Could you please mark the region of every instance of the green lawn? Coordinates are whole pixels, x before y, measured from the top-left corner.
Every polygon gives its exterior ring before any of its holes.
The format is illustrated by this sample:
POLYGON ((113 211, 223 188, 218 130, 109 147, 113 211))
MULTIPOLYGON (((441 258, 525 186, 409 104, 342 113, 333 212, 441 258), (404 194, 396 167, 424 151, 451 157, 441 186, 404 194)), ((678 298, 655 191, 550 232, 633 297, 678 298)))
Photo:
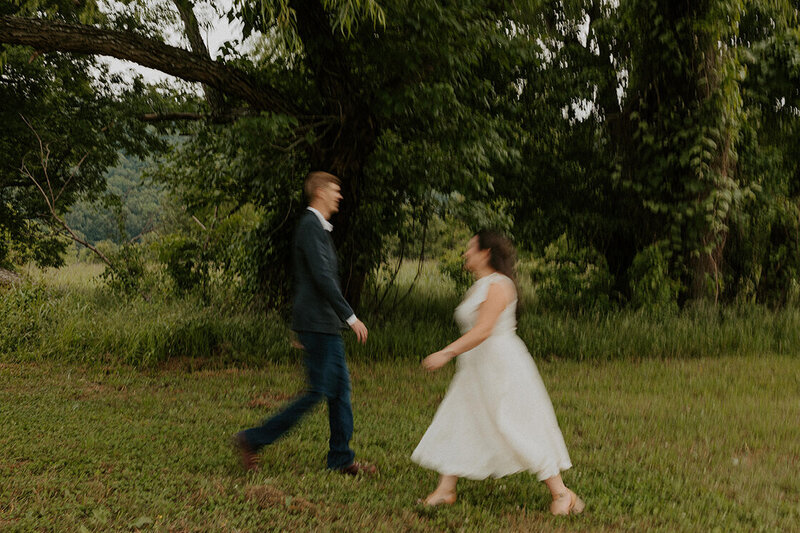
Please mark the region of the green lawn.
POLYGON ((414 465, 408 458, 444 394, 453 367, 431 377, 409 361, 352 364, 356 432, 352 443, 359 457, 379 465, 379 478, 347 478, 323 470, 327 436, 326 410, 321 406, 289 436, 262 453, 262 472, 244 474, 228 444, 231 433, 257 422, 302 387, 302 367, 297 364, 267 364, 259 369, 202 368, 204 360, 178 360, 147 371, 115 366, 38 363, 0 364, 0 530, 105 531, 109 530, 200 531, 328 530, 333 531, 548 531, 791 531, 800 528, 800 362, 790 357, 768 356, 600 362, 555 361, 539 363, 575 466, 563 477, 588 503, 581 517, 550 518, 546 488, 527 473, 497 480, 459 482, 459 501, 451 508, 426 510, 413 503, 433 487, 437 476, 414 465))

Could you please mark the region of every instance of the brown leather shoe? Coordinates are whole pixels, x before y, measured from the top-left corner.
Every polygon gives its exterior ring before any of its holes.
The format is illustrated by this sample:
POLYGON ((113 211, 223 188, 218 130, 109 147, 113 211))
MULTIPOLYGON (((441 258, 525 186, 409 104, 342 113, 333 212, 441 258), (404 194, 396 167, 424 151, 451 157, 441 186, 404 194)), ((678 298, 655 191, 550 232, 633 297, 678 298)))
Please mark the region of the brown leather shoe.
POLYGON ((232 439, 232 443, 234 447, 239 453, 243 468, 247 471, 254 471, 258 470, 258 457, 254 450, 249 443, 246 438, 243 431, 234 435, 232 439))
POLYGON ((355 476, 360 473, 371 476, 377 474, 378 472, 377 468, 371 464, 354 461, 349 466, 339 469, 338 472, 344 474, 355 476))

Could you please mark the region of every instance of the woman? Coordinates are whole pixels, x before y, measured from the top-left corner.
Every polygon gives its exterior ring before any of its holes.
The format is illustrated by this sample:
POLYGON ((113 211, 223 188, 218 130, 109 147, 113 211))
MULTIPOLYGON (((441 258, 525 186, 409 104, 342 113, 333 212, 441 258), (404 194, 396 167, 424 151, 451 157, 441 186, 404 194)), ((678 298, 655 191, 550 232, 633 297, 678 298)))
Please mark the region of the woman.
POLYGON ((465 253, 465 266, 477 279, 454 313, 463 335, 443 349, 426 357, 421 364, 429 371, 437 370, 458 355, 457 372, 430 426, 412 455, 412 460, 424 467, 438 471, 441 475, 438 487, 421 502, 427 505, 453 504, 456 500, 456 484, 459 477, 474 479, 506 476, 523 470, 531 472, 547 485, 553 497, 550 509, 554 515, 578 514, 584 509, 584 502, 564 485, 560 472, 571 467, 571 462, 548 395, 534 362, 520 338, 515 333, 517 295, 514 270, 515 252, 510 240, 495 231, 482 231, 472 238, 465 253))

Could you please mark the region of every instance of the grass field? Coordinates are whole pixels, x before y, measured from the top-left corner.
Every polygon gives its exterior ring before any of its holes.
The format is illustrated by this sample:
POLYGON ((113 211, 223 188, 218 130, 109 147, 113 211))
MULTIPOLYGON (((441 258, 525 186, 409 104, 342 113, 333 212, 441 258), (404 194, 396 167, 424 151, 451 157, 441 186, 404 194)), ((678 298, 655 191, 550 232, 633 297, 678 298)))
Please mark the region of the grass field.
POLYGON ((262 472, 244 474, 227 443, 231 433, 255 423, 303 387, 301 366, 295 363, 271 364, 258 369, 203 369, 201 362, 177 361, 147 372, 129 368, 33 363, 3 364, 0 374, 0 529, 11 531, 49 530, 244 531, 314 530, 327 531, 793 531, 800 522, 800 400, 800 375, 795 358, 772 356, 583 363, 559 361, 539 363, 575 466, 564 475, 566 482, 584 497, 588 506, 583 516, 557 519, 549 516, 547 488, 525 473, 497 480, 459 482, 459 501, 451 508, 426 510, 413 503, 435 485, 436 475, 412 464, 408 457, 428 424, 452 374, 452 367, 435 375, 424 374, 412 361, 352 364, 356 429, 353 444, 358 456, 380 466, 378 478, 347 478, 323 470, 327 438, 326 410, 321 405, 302 425, 262 454, 262 472))
MULTIPOLYGON (((255 312, 223 297, 209 302, 155 291, 150 299, 124 299, 104 289, 97 277, 102 267, 76 264, 57 271, 27 271, 28 283, 0 292, 0 531, 800 531, 800 313, 797 309, 699 307, 663 317, 631 312, 571 316, 537 312, 531 286, 521 287, 531 304, 522 316, 518 333, 529 346, 548 387, 575 467, 563 477, 588 503, 584 516, 558 519, 548 516, 548 491, 530 475, 521 474, 497 480, 459 482, 459 501, 449 509, 422 509, 413 502, 433 488, 437 478, 408 460, 445 392, 454 367, 430 376, 419 369, 419 360, 457 335, 450 314, 459 297, 430 264, 425 268, 417 290, 390 315, 364 315, 371 336, 366 347, 355 345, 352 334, 345 335, 353 379, 356 432, 352 443, 359 457, 376 464, 382 473, 376 478, 345 478, 324 469, 328 421, 322 405, 289 436, 262 453, 263 471, 245 475, 228 444, 231 434, 260 421, 304 387, 299 355, 289 348, 286 323, 275 313, 255 312)), ((406 284, 415 270, 402 270, 406 284)))

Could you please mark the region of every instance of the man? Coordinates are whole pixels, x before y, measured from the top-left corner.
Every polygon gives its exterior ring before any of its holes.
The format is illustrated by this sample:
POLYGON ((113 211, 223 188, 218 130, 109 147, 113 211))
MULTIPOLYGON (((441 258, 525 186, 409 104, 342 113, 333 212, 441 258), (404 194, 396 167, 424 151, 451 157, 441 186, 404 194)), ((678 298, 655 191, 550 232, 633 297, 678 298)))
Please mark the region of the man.
POLYGON ((295 278, 295 291, 292 321, 292 328, 304 350, 308 384, 308 390, 260 426, 239 432, 234 437, 234 443, 240 453, 245 470, 257 469, 257 453, 260 448, 270 444, 282 436, 324 397, 328 400, 330 436, 327 468, 354 476, 360 472, 371 474, 377 472, 374 466, 354 461, 354 453, 349 446, 353 428, 353 419, 350 398, 350 382, 341 333, 345 323, 353 330, 361 343, 366 343, 368 332, 366 327, 356 316, 342 294, 338 279, 337 257, 330 234, 333 228, 328 219, 337 212, 341 197, 339 179, 327 172, 312 172, 306 177, 304 188, 309 204, 296 229, 293 246, 293 262, 295 278))

